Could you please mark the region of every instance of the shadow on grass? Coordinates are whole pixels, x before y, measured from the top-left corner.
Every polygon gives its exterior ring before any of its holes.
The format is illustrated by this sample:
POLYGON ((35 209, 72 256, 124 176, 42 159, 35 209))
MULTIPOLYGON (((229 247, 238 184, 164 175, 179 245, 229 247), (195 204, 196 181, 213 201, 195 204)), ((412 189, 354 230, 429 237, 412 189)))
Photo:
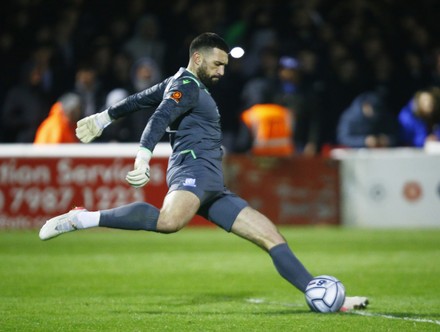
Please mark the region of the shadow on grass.
MULTIPOLYGON (((145 304, 139 304, 146 309, 144 310, 129 309, 130 313, 153 315, 168 315, 168 314, 185 316, 196 315, 234 315, 239 316, 246 314, 260 316, 292 315, 293 314, 312 314, 305 304, 302 306, 291 305, 291 308, 286 308, 286 304, 279 302, 271 302, 255 303, 248 301, 256 295, 243 293, 235 294, 215 294, 210 293, 206 294, 202 294, 182 296, 174 296, 166 295, 162 296, 155 294, 155 301, 150 302, 149 307, 145 308, 145 304)), ((113 313, 118 314, 124 313, 124 310, 114 310, 113 313)))

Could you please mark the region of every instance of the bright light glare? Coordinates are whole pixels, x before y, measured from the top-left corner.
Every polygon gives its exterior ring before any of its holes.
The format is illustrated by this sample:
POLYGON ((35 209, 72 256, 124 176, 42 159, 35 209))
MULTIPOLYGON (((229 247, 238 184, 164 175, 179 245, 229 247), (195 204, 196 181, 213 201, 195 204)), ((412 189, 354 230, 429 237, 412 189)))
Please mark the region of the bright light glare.
POLYGON ((235 47, 230 51, 230 55, 234 58, 241 58, 244 54, 245 53, 243 49, 244 48, 239 47, 235 47))

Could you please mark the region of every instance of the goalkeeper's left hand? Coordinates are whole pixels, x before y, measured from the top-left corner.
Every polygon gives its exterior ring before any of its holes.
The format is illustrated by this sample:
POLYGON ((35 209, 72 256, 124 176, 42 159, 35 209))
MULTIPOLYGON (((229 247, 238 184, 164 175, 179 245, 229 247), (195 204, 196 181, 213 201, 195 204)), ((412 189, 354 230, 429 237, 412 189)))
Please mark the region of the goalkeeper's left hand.
POLYGON ((150 178, 150 171, 149 162, 152 156, 152 152, 145 148, 140 148, 137 154, 134 165, 134 170, 127 173, 126 180, 132 187, 139 188, 145 186, 149 182, 150 178))
POLYGON ((90 142, 101 135, 103 131, 107 126, 111 124, 112 120, 109 115, 107 110, 90 116, 89 116, 82 119, 77 122, 76 135, 81 142, 86 143, 90 142))

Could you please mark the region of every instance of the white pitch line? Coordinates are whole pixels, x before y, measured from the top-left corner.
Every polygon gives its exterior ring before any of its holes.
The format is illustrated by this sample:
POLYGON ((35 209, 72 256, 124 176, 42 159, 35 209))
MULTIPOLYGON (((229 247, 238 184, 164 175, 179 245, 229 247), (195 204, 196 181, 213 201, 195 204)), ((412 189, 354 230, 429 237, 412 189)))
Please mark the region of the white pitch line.
MULTIPOLYGON (((364 311, 354 310, 355 311, 344 312, 347 314, 354 314, 369 317, 374 317, 390 319, 402 320, 421 323, 428 323, 438 325, 440 325, 440 320, 434 320, 421 318, 403 317, 390 315, 388 314, 372 313, 364 311)), ((303 305, 292 303, 285 303, 281 302, 269 301, 259 298, 250 298, 245 300, 246 302, 256 304, 270 304, 288 307, 299 307, 303 305)))
POLYGON ((429 323, 433 324, 440 325, 440 321, 436 320, 427 319, 421 318, 404 317, 396 316, 385 314, 372 313, 363 311, 350 311, 349 314, 354 314, 364 316, 373 317, 377 317, 391 319, 404 320, 414 322, 429 323))

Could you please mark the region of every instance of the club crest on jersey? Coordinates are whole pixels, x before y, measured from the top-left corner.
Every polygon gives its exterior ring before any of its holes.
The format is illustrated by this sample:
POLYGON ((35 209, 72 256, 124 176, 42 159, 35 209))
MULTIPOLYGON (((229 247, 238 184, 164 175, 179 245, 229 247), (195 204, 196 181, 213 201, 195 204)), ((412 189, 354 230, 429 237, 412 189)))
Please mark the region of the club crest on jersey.
POLYGON ((171 95, 170 97, 177 103, 179 103, 181 98, 182 98, 182 93, 179 91, 174 91, 171 95))
POLYGON ((183 186, 194 187, 196 187, 196 179, 192 178, 186 178, 183 184, 183 186))

